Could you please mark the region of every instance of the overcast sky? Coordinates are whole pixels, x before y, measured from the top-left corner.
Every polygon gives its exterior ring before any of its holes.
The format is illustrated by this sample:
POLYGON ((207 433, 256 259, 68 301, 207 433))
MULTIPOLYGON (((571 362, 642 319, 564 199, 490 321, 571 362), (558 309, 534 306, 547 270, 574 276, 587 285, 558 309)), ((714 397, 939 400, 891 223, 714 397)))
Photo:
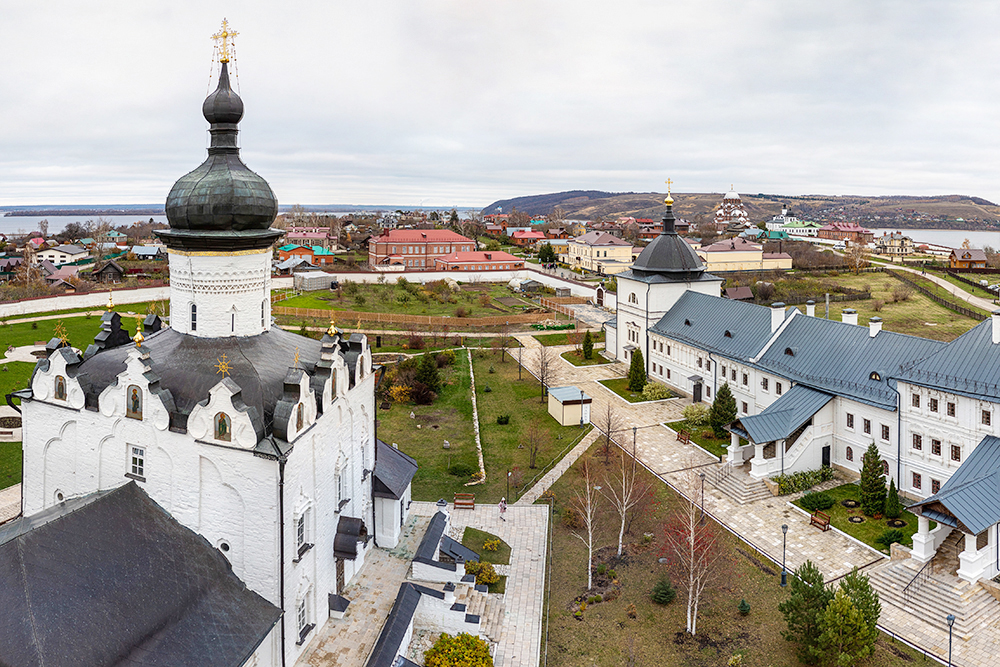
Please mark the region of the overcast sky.
POLYGON ((1000 2, 699 0, 678 1, 418 0, 367 2, 248 1, 92 2, 0 0, 0 205, 162 203, 173 181, 202 162, 208 137, 200 106, 208 90, 214 34, 225 15, 235 30, 239 88, 247 110, 240 127, 243 161, 269 181, 281 204, 335 203, 484 206, 497 199, 565 190, 663 191, 670 176, 677 190, 790 194, 972 194, 1000 202, 1000 60, 996 33, 1000 2))

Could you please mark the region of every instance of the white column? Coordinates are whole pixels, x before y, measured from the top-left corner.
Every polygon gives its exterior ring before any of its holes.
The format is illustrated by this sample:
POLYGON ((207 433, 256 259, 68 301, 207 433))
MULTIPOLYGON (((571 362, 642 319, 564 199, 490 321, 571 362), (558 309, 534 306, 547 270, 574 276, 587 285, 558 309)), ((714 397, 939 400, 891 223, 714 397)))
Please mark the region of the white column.
POLYGON ((934 557, 936 551, 933 538, 930 533, 929 528, 929 521, 926 517, 918 516, 918 532, 913 535, 912 542, 911 558, 919 562, 925 563, 934 557))
POLYGON ((989 565, 988 553, 988 549, 984 549, 980 552, 976 547, 977 543, 976 535, 966 533, 965 536, 965 550, 959 555, 960 566, 956 574, 961 578, 967 581, 974 583, 984 576, 989 565))
POLYGON ((727 461, 733 463, 742 463, 742 457, 740 456, 739 437, 736 433, 731 433, 731 442, 728 448, 728 454, 727 461))

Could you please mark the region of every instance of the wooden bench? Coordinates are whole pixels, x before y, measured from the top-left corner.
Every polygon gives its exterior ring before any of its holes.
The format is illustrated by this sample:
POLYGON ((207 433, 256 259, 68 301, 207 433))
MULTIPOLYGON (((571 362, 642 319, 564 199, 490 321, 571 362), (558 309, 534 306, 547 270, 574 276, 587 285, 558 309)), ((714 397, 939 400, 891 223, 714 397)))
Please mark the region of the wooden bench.
POLYGON ((676 437, 677 441, 681 442, 685 444, 690 444, 690 433, 684 430, 679 430, 676 437))
POLYGON ((821 511, 816 511, 811 515, 810 524, 819 527, 822 531, 826 531, 830 529, 830 517, 821 511))
POLYGON ((455 493, 454 498, 454 509, 468 509, 475 510, 475 495, 470 493, 455 493))

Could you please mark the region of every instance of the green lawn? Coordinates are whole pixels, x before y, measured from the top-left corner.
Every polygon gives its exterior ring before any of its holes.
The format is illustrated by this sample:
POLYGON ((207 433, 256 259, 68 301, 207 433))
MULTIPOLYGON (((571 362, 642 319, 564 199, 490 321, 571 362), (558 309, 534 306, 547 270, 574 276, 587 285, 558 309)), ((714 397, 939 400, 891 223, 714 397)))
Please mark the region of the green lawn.
POLYGON ((6 488, 22 481, 22 455, 20 442, 2 442, 0 445, 0 489, 6 488))
POLYGON ((479 555, 481 562, 488 562, 494 564, 510 564, 511 546, 494 534, 471 527, 466 527, 463 534, 462 544, 479 555), (484 548, 484 543, 489 540, 499 540, 500 544, 498 550, 494 551, 489 551, 484 548))
MULTIPOLYGON (((542 346, 555 346, 575 344, 576 340, 571 340, 570 335, 576 335, 576 332, 568 331, 554 333, 537 335, 533 336, 542 346)), ((591 331, 592 339, 595 344, 605 342, 605 335, 603 331, 591 331)), ((582 343, 582 330, 579 334, 582 343)))
MULTIPOLYGON (((877 520, 871 517, 864 516, 860 508, 845 508, 840 502, 847 499, 858 501, 860 488, 857 484, 846 484, 823 492, 834 498, 836 502, 832 507, 822 511, 830 517, 832 526, 873 547, 887 553, 889 551, 874 542, 885 530, 891 529, 884 518, 877 520), (848 520, 851 516, 864 518, 864 523, 853 523, 848 520)), ((900 519, 906 522, 906 527, 900 528, 904 535, 903 546, 912 547, 912 535, 917 532, 918 524, 917 518, 911 513, 904 511, 900 519)), ((793 503, 801 507, 800 500, 793 503)))
MULTIPOLYGON (((691 440, 706 450, 718 456, 723 457, 727 455, 730 442, 730 437, 720 438, 715 438, 712 434, 711 428, 707 426, 699 427, 691 425, 685 419, 680 421, 672 422, 665 424, 670 428, 678 432, 682 430, 687 431, 690 435, 691 440), (706 438, 705 434, 709 434, 706 438)), ((741 443, 746 443, 746 439, 741 439, 741 443)))
MULTIPOLYGON (((653 483, 654 494, 649 505, 639 512, 626 538, 625 560, 616 562, 617 523, 606 503, 600 510, 594 565, 603 564, 615 570, 618 586, 595 572, 595 590, 586 593, 587 549, 562 518, 570 501, 582 486, 580 459, 551 487, 556 500, 553 507, 551 590, 548 601, 547 654, 549 667, 619 667, 623 665, 664 665, 690 667, 724 667, 735 653, 743 656, 743 667, 801 667, 795 656, 795 645, 783 639, 780 633, 787 627, 776 606, 788 598, 788 590, 780 587, 780 566, 758 557, 749 546, 718 528, 720 559, 699 604, 698 633, 694 638, 684 633, 686 612, 681 572, 670 563, 660 563, 659 558, 668 556, 663 537, 663 523, 678 501, 669 488, 640 468, 642 478, 653 483), (652 588, 662 577, 669 577, 678 591, 677 599, 665 606, 654 604, 649 596, 652 588), (588 605, 579 620, 573 616, 581 598, 601 592, 605 601, 588 605), (736 607, 744 598, 752 607, 748 617, 741 616, 736 607)), ((874 656, 859 664, 865 667, 900 667, 925 664, 920 656, 883 636, 879 639, 874 656)), ((599 476, 615 467, 606 468, 595 446, 590 464, 599 476)))
POLYGON ((352 283, 342 287, 339 296, 336 292, 325 290, 306 292, 294 297, 274 303, 274 307, 279 307, 395 313, 399 314, 465 317, 480 317, 501 316, 506 313, 519 313, 526 307, 532 307, 537 305, 516 296, 506 285, 496 284, 483 285, 481 289, 433 289, 414 283, 408 284, 406 288, 390 280, 383 285, 352 283), (504 297, 517 298, 520 303, 516 306, 505 306, 497 300, 504 297), (458 314, 461 309, 465 315, 458 314))
MULTIPOLYGON (((606 387, 622 398, 631 403, 645 402, 640 392, 633 392, 628 389, 628 378, 615 378, 613 379, 598 380, 598 382, 606 387)), ((672 391, 670 397, 677 396, 672 391)))
MULTIPOLYGON (((996 296, 987 290, 978 286, 974 287, 960 281, 955 277, 948 273, 943 271, 937 272, 933 275, 948 281, 961 289, 974 295, 991 301, 995 300, 996 296)), ((993 274, 982 275, 976 274, 959 274, 964 278, 977 282, 982 279, 987 279, 988 284, 994 284, 1000 281, 1000 276, 993 274)))
MULTIPOLYGON (((454 349, 465 346, 470 347, 492 347, 497 337, 484 337, 478 338, 442 334, 419 337, 423 344, 424 348, 415 348, 411 346, 414 336, 405 333, 395 334, 386 334, 360 331, 368 337, 369 344, 374 353, 400 352, 413 353, 454 349), (380 347, 375 347, 379 337, 382 343, 380 347)), ((510 335, 507 339, 507 348, 517 348, 521 346, 519 341, 510 335)), ((315 337, 320 332, 309 332, 315 337)))
POLYGON ((600 355, 600 350, 594 349, 591 360, 584 358, 583 354, 572 350, 562 353, 561 357, 575 366, 585 366, 606 364, 613 363, 600 355))
MULTIPOLYGON (((4 400, 4 397, 9 393, 27 387, 34 369, 35 364, 23 362, 10 362, 0 365, 0 400, 4 400)), ((21 400, 15 398, 14 403, 19 404, 21 400)))

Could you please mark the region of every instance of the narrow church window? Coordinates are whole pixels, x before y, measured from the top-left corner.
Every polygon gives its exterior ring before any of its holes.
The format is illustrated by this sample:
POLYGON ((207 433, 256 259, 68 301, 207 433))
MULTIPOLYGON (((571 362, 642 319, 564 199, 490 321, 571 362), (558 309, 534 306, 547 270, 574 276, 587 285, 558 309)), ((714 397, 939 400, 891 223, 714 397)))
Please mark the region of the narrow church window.
POLYGON ((130 467, 131 475, 140 478, 144 478, 144 463, 145 453, 143 447, 131 446, 130 449, 130 467))
POLYGON ((231 313, 231 331, 235 333, 235 313, 231 313))
POLYGON ((301 549, 306 543, 306 520, 305 513, 299 516, 296 527, 296 545, 297 549, 301 549))
POLYGON ((265 311, 266 301, 261 303, 261 325, 262 329, 265 328, 265 311))
POLYGON ((126 416, 130 418, 141 420, 143 418, 142 409, 142 390, 136 385, 131 385, 127 388, 126 397, 126 416))
POLYGON ((66 400, 66 395, 65 378, 59 374, 55 379, 55 386, 54 395, 56 399, 61 400, 66 400))
POLYGON ((191 304, 191 331, 197 331, 197 307, 195 304, 191 304))
POLYGON ((297 607, 297 619, 298 629, 300 636, 300 643, 308 631, 307 600, 304 598, 299 601, 297 607))
POLYGON ((227 414, 223 412, 221 412, 216 415, 215 422, 215 439, 228 442, 231 442, 231 421, 227 414))
POLYGON ((299 403, 297 406, 296 429, 297 431, 301 431, 303 427, 304 419, 304 411, 303 404, 299 403))
POLYGON ((853 461, 854 459, 853 451, 852 447, 848 446, 846 449, 846 460, 849 461, 853 461))

